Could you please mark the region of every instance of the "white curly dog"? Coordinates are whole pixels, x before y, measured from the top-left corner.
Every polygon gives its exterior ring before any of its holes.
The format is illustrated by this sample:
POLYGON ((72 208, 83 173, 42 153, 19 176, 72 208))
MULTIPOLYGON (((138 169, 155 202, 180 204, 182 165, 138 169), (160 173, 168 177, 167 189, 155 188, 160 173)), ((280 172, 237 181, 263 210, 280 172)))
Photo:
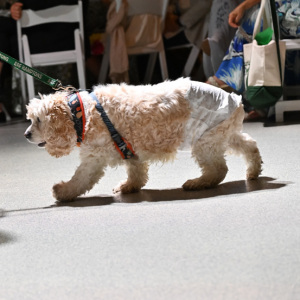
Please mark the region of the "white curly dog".
POLYGON ((80 106, 73 111, 69 103, 70 97, 65 91, 43 96, 42 99, 32 99, 27 107, 27 118, 31 120, 31 124, 24 134, 29 141, 45 148, 50 155, 57 157, 68 155, 77 144, 78 136, 81 135, 80 154, 81 163, 70 181, 56 184, 53 188, 53 195, 59 201, 70 201, 92 189, 94 185, 104 175, 104 171, 107 166, 115 167, 122 164, 126 166, 128 178, 114 189, 114 192, 130 193, 139 191, 147 183, 149 163, 156 161, 167 161, 174 158, 178 150, 189 147, 194 158, 202 170, 202 175, 198 178, 186 181, 183 185, 183 190, 197 190, 214 187, 224 180, 228 170, 225 159, 225 152, 243 155, 247 165, 247 179, 256 179, 261 173, 262 160, 255 141, 248 135, 242 132, 244 113, 241 97, 203 83, 192 81, 187 78, 181 78, 174 81, 167 81, 154 85, 146 85, 134 86, 123 84, 100 85, 93 88, 94 96, 85 91, 79 92, 78 98, 80 106), (123 159, 121 152, 115 145, 110 132, 96 107, 96 97, 100 103, 114 127, 123 138, 130 143, 134 157, 127 159, 123 159), (82 132, 73 126, 82 120, 82 132))

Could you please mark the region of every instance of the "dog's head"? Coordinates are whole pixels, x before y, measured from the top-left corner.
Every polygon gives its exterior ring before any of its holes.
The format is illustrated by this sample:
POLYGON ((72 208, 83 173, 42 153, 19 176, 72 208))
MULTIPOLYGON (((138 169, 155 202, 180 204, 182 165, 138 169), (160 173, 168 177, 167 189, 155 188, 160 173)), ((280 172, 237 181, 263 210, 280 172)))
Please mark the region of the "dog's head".
POLYGON ((24 134, 28 141, 36 144, 40 147, 44 147, 51 156, 60 157, 64 155, 68 155, 76 145, 77 137, 71 113, 66 98, 67 94, 62 92, 44 96, 40 99, 32 99, 27 107, 27 119, 31 120, 31 124, 27 129, 24 134))

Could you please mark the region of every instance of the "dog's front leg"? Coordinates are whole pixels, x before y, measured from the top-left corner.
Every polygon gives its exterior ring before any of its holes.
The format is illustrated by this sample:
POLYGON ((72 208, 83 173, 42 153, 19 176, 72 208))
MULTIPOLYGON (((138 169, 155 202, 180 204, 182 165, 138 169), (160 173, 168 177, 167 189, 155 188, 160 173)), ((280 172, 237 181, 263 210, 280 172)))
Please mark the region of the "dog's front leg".
POLYGON ((141 188, 147 183, 148 179, 148 171, 149 167, 147 162, 142 162, 138 159, 131 158, 133 159, 126 160, 125 163, 126 168, 128 177, 127 180, 122 182, 115 188, 113 190, 114 193, 120 192, 124 194, 126 194, 140 191, 141 188))
POLYGON ((95 159, 86 159, 88 160, 83 160, 73 176, 70 181, 66 182, 62 182, 54 185, 53 188, 53 194, 55 198, 59 201, 71 201, 90 190, 100 179, 104 174, 104 170, 106 166, 95 159))

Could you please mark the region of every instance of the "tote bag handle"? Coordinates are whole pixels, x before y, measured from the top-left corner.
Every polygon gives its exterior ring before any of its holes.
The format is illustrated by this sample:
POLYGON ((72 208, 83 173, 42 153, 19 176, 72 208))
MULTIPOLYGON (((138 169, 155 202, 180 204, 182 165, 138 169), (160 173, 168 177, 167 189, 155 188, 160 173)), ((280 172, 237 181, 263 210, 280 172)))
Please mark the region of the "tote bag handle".
POLYGON ((261 0, 260 8, 257 15, 256 21, 254 26, 253 35, 253 39, 260 31, 261 26, 261 22, 263 19, 264 28, 267 21, 266 15, 265 10, 266 12, 266 1, 268 0, 261 0))
POLYGON ((280 75, 281 83, 283 82, 282 73, 282 69, 280 52, 279 43, 279 30, 278 19, 276 11, 275 1, 274 0, 270 0, 271 10, 272 18, 273 22, 273 26, 275 38, 276 44, 277 54, 278 58, 280 75))
MULTIPOLYGON (((275 2, 274 0, 269 0, 270 2, 272 21, 273 27, 276 45, 277 55, 279 68, 281 83, 283 82, 282 77, 282 70, 280 53, 279 42, 279 28, 277 19, 277 15, 276 11, 275 2)), ((263 18, 264 23, 265 23, 267 19, 265 14, 266 10, 267 0, 261 0, 261 4, 260 7, 255 24, 253 32, 253 39, 260 31, 261 25, 261 21, 263 18)))

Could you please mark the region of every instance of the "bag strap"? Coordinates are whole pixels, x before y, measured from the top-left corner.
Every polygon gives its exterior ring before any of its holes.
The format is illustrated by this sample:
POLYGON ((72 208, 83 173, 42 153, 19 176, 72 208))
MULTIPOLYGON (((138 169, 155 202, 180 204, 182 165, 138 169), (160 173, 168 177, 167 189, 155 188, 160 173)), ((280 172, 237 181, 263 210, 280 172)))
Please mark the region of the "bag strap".
MULTIPOLYGON (((276 45, 277 55, 279 68, 281 83, 283 82, 282 73, 281 58, 280 54, 279 41, 279 29, 277 16, 275 2, 274 0, 270 0, 271 14, 274 33, 276 45)), ((267 19, 265 15, 267 0, 261 0, 260 8, 258 13, 253 32, 253 40, 259 31, 260 33, 261 23, 262 18, 265 22, 267 19)))
POLYGON ((266 0, 261 0, 260 8, 257 15, 256 21, 254 27, 253 34, 253 38, 260 32, 261 24, 261 20, 265 21, 266 20, 265 15, 266 0))
POLYGON ((278 61, 280 74, 281 84, 283 83, 282 72, 281 57, 280 53, 279 40, 279 30, 278 19, 276 11, 275 1, 274 0, 270 0, 271 10, 272 17, 273 23, 273 27, 275 39, 277 52, 278 61))

